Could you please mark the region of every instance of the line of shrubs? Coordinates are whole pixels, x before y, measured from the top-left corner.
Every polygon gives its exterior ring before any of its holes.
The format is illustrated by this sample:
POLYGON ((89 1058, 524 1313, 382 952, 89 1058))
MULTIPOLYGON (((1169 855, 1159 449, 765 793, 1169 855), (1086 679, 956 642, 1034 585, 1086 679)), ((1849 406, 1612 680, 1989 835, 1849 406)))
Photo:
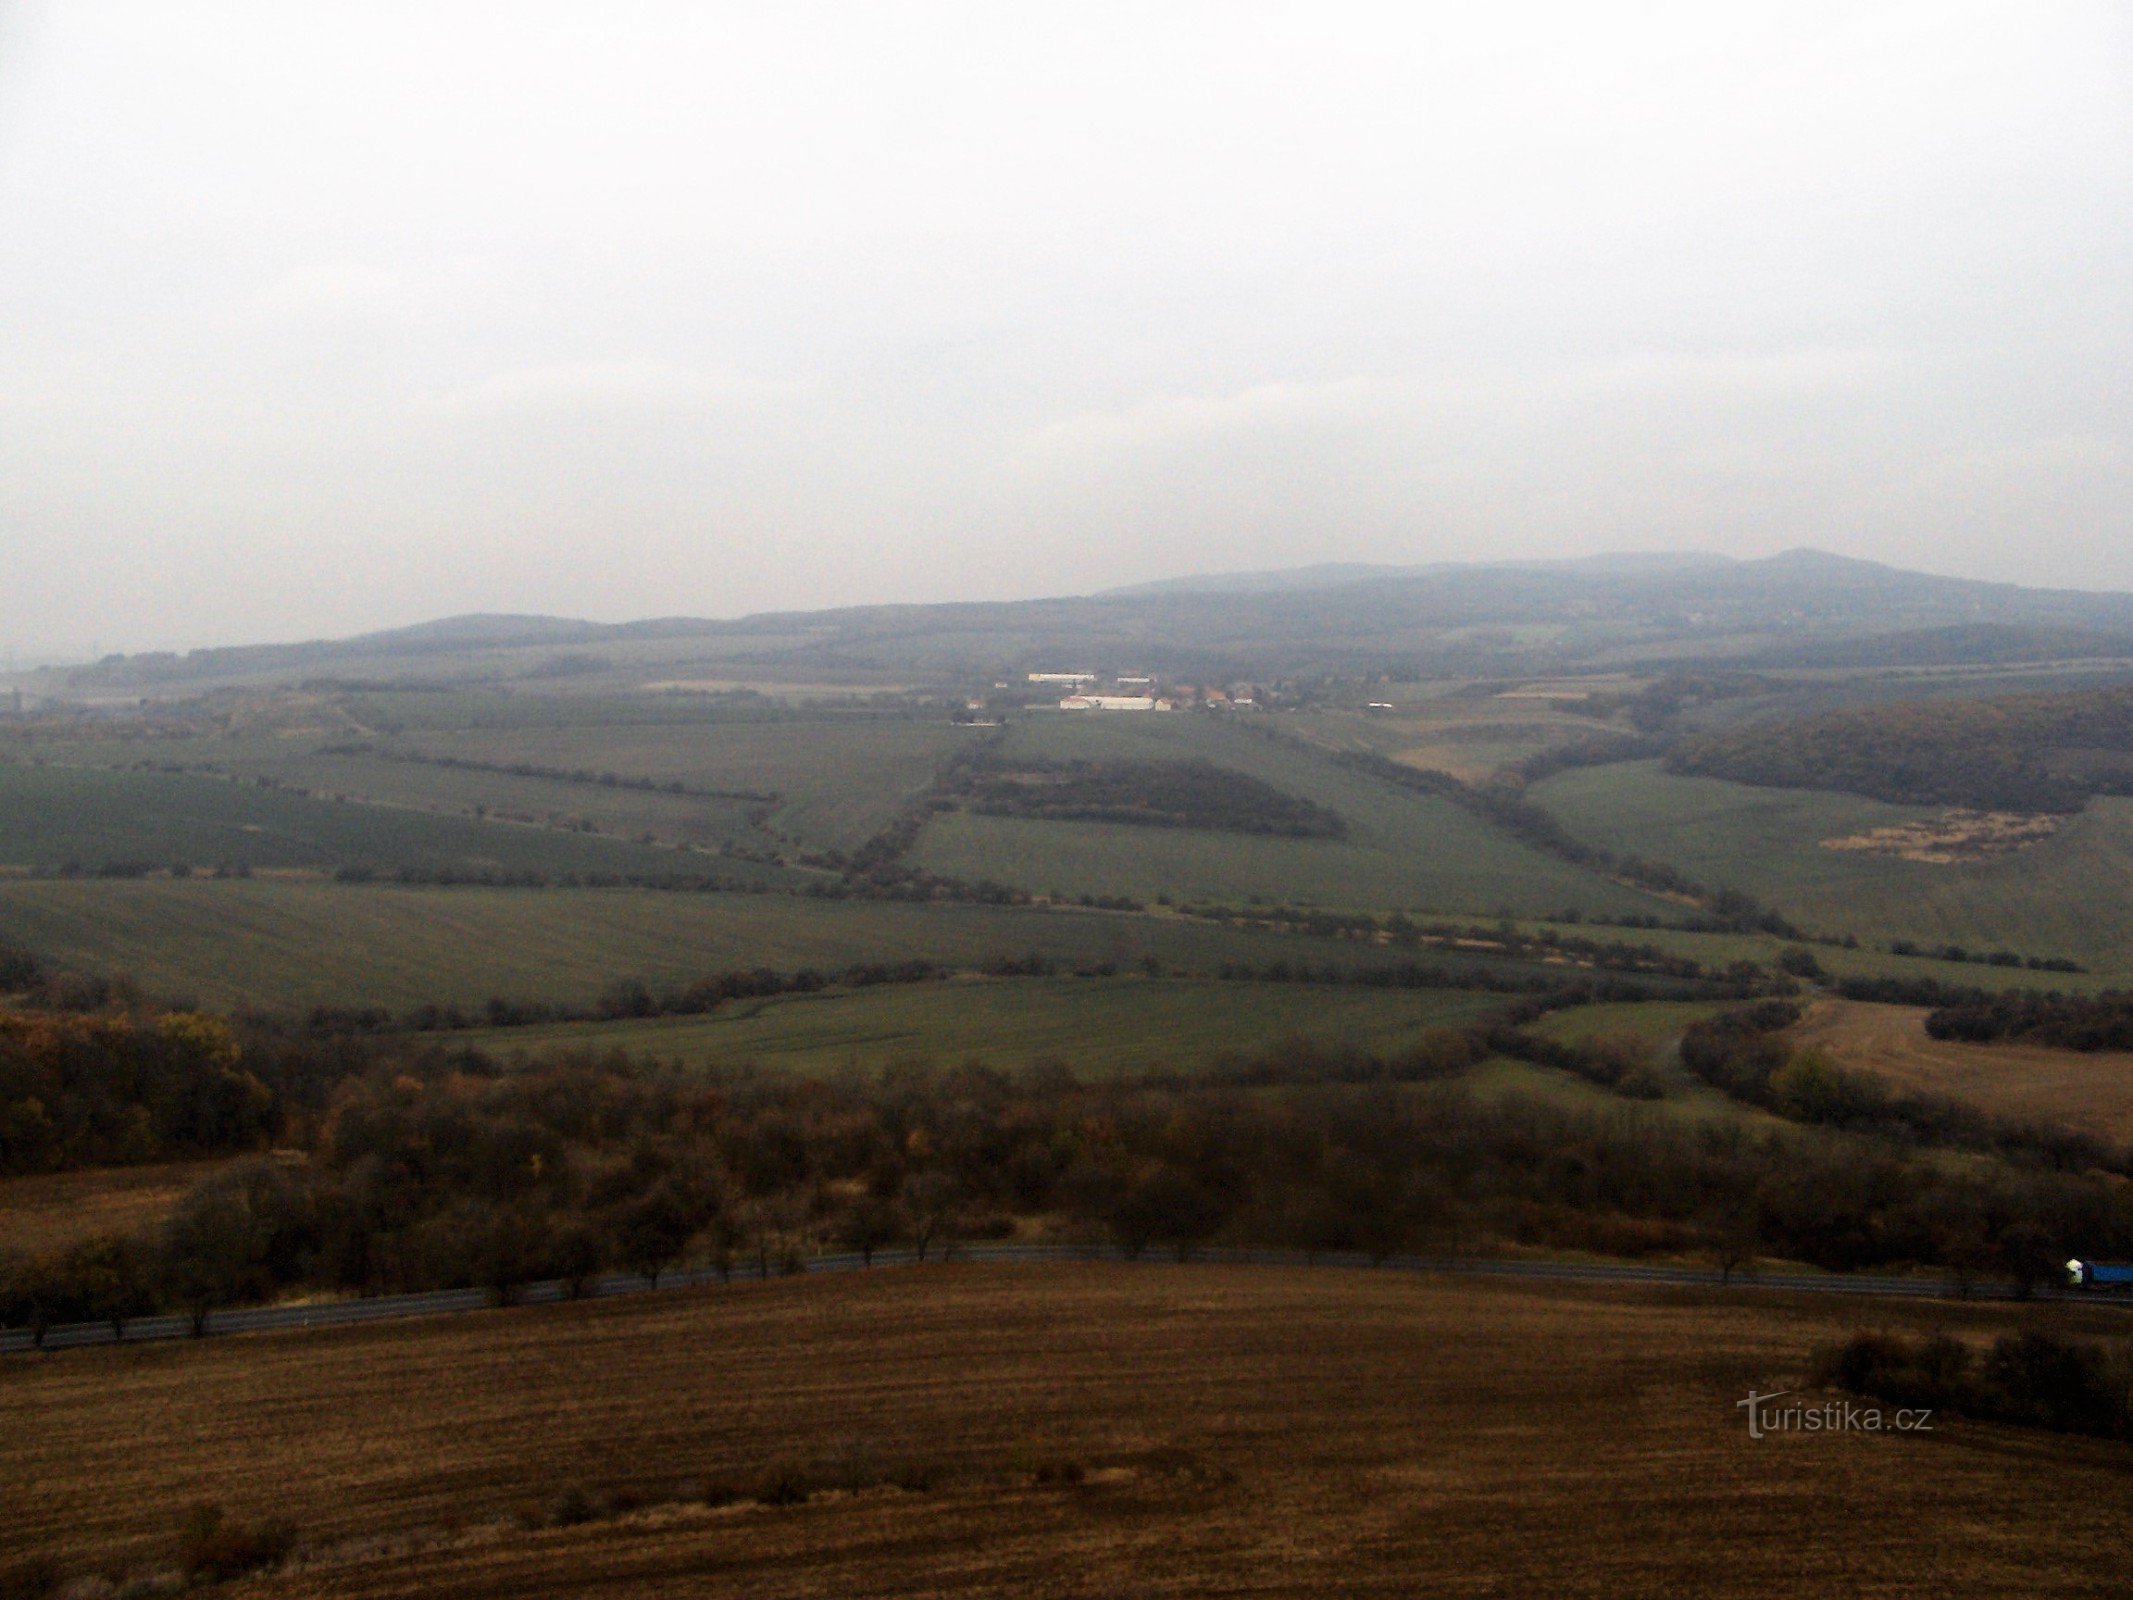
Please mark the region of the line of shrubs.
POLYGON ((1982 1354, 1961 1340, 1939 1333, 1916 1338, 1885 1332, 1863 1332, 1816 1354, 1814 1381, 1900 1406, 1953 1412, 1975 1419, 2112 1439, 2133 1439, 2133 1344, 2082 1341, 2031 1329, 1998 1337, 1982 1354))
POLYGON ((1597 939, 1548 927, 1521 928, 1507 918, 1495 924, 1419 921, 1401 911, 1386 916, 1289 905, 1245 906, 1187 903, 1177 907, 1178 914, 1232 926, 1268 925, 1316 937, 1409 946, 1450 946, 1470 953, 1470 957, 1538 961, 1568 957, 1608 970, 1651 974, 1688 980, 1708 979, 1736 989, 1768 987, 1772 976, 1760 965, 1743 959, 1719 969, 1652 944, 1597 939))
MULTIPOLYGON (((656 992, 636 977, 615 980, 589 1003, 492 996, 474 1008, 450 1002, 426 1002, 397 1012, 383 1007, 313 1006, 298 1019, 271 1012, 247 1013, 244 1021, 259 1032, 284 1035, 294 1028, 312 1035, 434 1033, 490 1028, 704 1015, 731 1001, 820 992, 829 987, 865 987, 938 981, 953 976, 954 969, 926 959, 891 963, 860 963, 834 970, 803 968, 786 974, 767 968, 738 969, 707 975, 681 987, 656 992)), ((1033 961, 1047 974, 1056 968, 1046 957, 998 958, 975 969, 989 975, 1034 975, 1033 961)))
POLYGON ((1969 995, 1942 1005, 1926 1017, 1925 1028, 1933 1038, 1971 1042, 2011 1040, 2087 1052, 2133 1050, 2133 992, 2109 991, 2093 995, 2026 992, 1969 995))
POLYGON ((1907 939, 1895 939, 1888 945, 1889 953, 1901 956, 1923 957, 1957 964, 1974 963, 2000 968, 2060 973, 2081 973, 2087 969, 2074 960, 2062 957, 2024 956, 2013 950, 1973 951, 1962 945, 1951 943, 1928 947, 1907 939))
MULTIPOLYGON (((558 871, 412 863, 394 865, 344 863, 331 870, 331 880, 346 884, 390 883, 413 886, 519 888, 629 888, 698 893, 770 893, 765 881, 697 871, 656 872, 558 871)), ((180 879, 203 876, 221 880, 250 879, 258 869, 247 863, 218 863, 210 867, 181 862, 165 864, 137 858, 108 860, 88 865, 73 860, 27 869, 28 875, 63 879, 142 880, 161 872, 180 879)), ((769 860, 740 851, 721 851, 723 857, 740 860, 769 860)))
POLYGON ((776 792, 696 786, 681 780, 627 775, 605 770, 555 767, 525 762, 497 762, 412 751, 380 748, 365 741, 321 746, 321 755, 365 756, 402 763, 533 778, 565 783, 691 797, 749 802, 762 806, 775 806, 783 798, 776 792))

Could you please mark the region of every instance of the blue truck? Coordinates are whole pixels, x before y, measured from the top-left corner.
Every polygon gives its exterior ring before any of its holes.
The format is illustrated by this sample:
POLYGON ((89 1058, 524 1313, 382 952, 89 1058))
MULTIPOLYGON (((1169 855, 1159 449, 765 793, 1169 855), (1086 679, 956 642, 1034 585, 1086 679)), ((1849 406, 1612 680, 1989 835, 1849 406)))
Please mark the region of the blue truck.
POLYGON ((2133 1263, 2107 1263, 2073 1259, 2066 1263, 2069 1287, 2077 1289, 2107 1289, 2126 1290, 2133 1289, 2133 1263))

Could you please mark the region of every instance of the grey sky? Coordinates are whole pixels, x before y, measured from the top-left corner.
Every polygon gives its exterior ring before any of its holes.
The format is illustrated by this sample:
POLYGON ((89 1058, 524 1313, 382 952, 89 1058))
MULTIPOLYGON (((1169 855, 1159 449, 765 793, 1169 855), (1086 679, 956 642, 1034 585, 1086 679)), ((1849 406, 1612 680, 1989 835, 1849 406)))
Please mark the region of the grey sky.
POLYGON ((1755 555, 1803 543, 1963 575, 2133 589, 2133 8, 2111 5, 1636 6, 389 4, 52 4, 0 9, 0 642, 29 654, 331 635, 477 608, 624 617, 1060 592, 1209 569, 1703 547, 1755 555))

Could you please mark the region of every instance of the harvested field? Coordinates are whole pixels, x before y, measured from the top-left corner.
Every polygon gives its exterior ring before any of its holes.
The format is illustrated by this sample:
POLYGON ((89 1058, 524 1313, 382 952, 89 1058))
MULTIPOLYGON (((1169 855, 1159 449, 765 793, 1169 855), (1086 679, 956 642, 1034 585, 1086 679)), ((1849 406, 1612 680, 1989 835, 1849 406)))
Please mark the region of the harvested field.
POLYGON ((1735 1403, 1749 1390, 1789 1387, 1813 1346, 1867 1322, 1993 1332, 2022 1320, 2091 1329, 2123 1325, 2098 1309, 1857 1305, 1828 1298, 1457 1281, 1358 1271, 1092 1265, 904 1269, 422 1322, 20 1358, 0 1366, 0 1547, 51 1556, 65 1573, 122 1573, 168 1562, 183 1507, 205 1497, 243 1518, 286 1513, 322 1558, 273 1582, 273 1592, 321 1596, 617 1593, 768 1596, 1079 1594, 2005 1595, 2117 1593, 2133 1451, 1952 1421, 1930 1435, 1787 1434, 1751 1442, 1735 1403))
POLYGON ((217 1162, 203 1161, 109 1168, 0 1179, 0 1250, 35 1252, 65 1248, 93 1235, 139 1233, 162 1222, 186 1191, 215 1169, 217 1162))
POLYGON ((1936 1040, 1925 1034, 1926 1009, 1826 999, 1815 1003, 1795 1033, 1798 1042, 1821 1047, 1843 1065, 1873 1072, 1904 1087, 1946 1095, 2000 1115, 2076 1128, 2119 1142, 2133 1141, 2133 1055, 2083 1052, 2020 1044, 1979 1044, 1936 1040))

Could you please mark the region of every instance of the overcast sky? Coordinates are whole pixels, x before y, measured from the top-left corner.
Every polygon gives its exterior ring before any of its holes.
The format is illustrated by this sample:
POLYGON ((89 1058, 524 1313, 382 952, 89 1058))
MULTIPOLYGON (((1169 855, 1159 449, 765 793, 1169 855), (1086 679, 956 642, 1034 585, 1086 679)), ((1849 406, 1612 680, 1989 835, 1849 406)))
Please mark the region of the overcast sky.
POLYGON ((334 635, 477 609, 624 618, 896 600, 1022 597, 1223 568, 1692 548, 1758 555, 1803 543, 1959 575, 2133 589, 2133 6, 2102 4, 1743 6, 872 4, 0 4, 0 643, 26 656, 334 635))

